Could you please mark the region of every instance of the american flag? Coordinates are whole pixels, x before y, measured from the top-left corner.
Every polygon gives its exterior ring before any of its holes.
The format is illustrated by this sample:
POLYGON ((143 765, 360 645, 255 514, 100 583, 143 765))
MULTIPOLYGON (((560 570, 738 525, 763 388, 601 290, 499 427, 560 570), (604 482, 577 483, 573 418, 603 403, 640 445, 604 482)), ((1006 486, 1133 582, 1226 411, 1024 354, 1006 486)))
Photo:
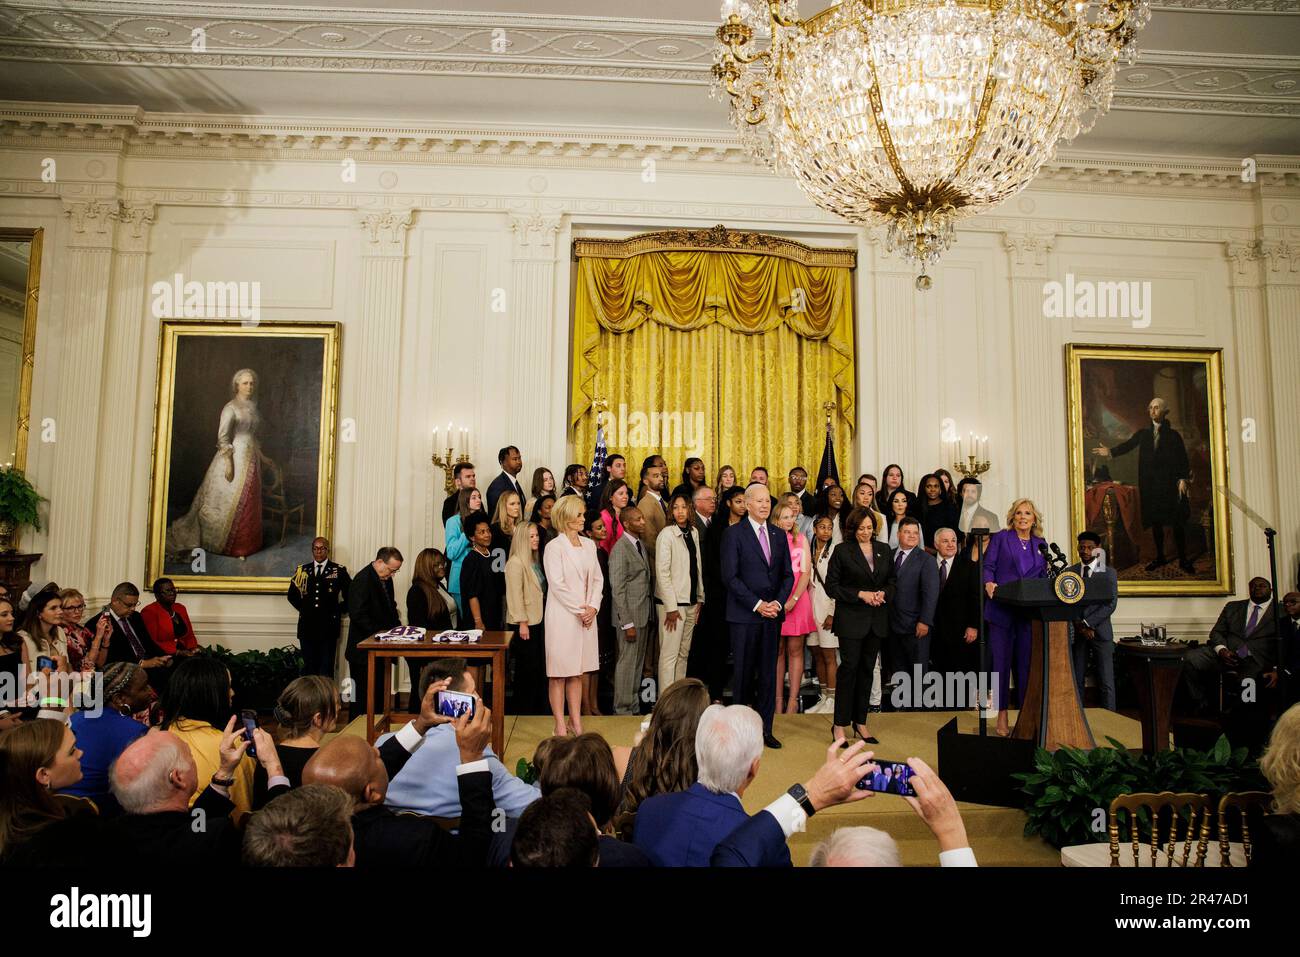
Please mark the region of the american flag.
POLYGON ((588 507, 593 507, 600 502, 604 484, 607 480, 605 465, 608 454, 603 426, 598 416, 597 434, 591 467, 589 471, 589 479, 586 500, 588 507))

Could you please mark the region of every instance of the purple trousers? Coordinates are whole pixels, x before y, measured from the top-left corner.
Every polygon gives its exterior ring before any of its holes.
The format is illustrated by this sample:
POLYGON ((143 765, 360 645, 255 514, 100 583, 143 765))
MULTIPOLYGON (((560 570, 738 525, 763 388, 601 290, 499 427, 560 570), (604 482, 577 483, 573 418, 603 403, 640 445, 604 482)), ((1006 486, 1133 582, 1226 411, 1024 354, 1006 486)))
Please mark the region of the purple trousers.
POLYGON ((987 638, 992 660, 992 669, 995 674, 998 710, 1012 706, 1009 690, 1009 676, 1013 663, 1016 670, 1016 698, 1013 706, 1020 707, 1029 679, 1029 668, 1032 649, 1032 621, 1027 619, 1015 619, 1008 626, 987 622, 987 638))

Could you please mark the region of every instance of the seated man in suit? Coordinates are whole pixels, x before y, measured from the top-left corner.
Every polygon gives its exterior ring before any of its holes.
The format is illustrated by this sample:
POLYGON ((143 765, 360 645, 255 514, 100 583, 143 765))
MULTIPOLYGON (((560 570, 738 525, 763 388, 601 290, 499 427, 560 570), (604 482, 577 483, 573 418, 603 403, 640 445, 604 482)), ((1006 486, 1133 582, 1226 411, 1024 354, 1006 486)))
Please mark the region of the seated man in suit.
POLYGON ((101 618, 107 615, 113 627, 109 642, 106 663, 124 661, 139 664, 145 668, 151 685, 160 695, 166 686, 172 660, 151 638, 142 615, 136 610, 140 601, 140 591, 132 582, 121 582, 113 589, 108 607, 87 621, 85 627, 94 635, 101 618))
MULTIPOLYGON (((144 735, 128 746, 112 765, 110 776, 112 792, 125 813, 106 824, 106 842, 150 872, 163 873, 174 867, 233 867, 239 864, 240 835, 229 813, 235 808, 228 790, 249 743, 233 715, 222 733, 219 749, 221 762, 210 782, 198 782, 196 764, 189 746, 170 732, 160 731, 144 735), (190 798, 201 785, 205 785, 191 808, 190 798)), ((290 783, 282 770, 272 737, 259 728, 254 733, 257 759, 267 773, 268 799, 289 791, 290 783)), ((103 859, 113 859, 108 852, 103 859)))
MULTIPOLYGON (((361 737, 341 735, 320 748, 303 770, 303 784, 333 784, 351 795, 356 867, 434 867, 446 865, 461 869, 484 867, 491 838, 495 809, 492 799, 492 776, 484 757, 492 728, 490 710, 476 699, 475 715, 458 718, 452 725, 460 762, 453 770, 459 791, 461 811, 459 835, 449 834, 434 818, 398 813, 384 804, 393 765, 386 766, 385 757, 361 737)), ((435 689, 445 686, 437 682, 431 684, 422 705, 420 720, 425 726, 431 722, 435 689)), ((405 748, 412 729, 418 734, 419 728, 413 721, 393 737, 405 748)))
MULTIPOLYGON (((654 796, 639 805, 634 840, 656 867, 711 866, 717 845, 750 819, 740 802, 744 792, 756 777, 763 751, 761 718, 749 707, 712 705, 702 713, 696 733, 695 750, 700 779, 687 790, 654 796)), ((867 772, 869 754, 862 753, 862 741, 843 752, 837 743, 829 749, 827 763, 807 785, 795 785, 761 812, 755 830, 732 848, 739 866, 792 866, 785 840, 794 832, 803 830, 808 816, 825 807, 867 797, 871 793, 854 787, 867 772)))
MULTIPOLYGON (((1074 671, 1080 703, 1083 702, 1087 661, 1090 650, 1097 660, 1097 673, 1103 708, 1116 711, 1116 695, 1114 673, 1114 639, 1111 618, 1117 606, 1117 597, 1106 601, 1087 603, 1082 609, 1082 617, 1070 624, 1074 671)), ((1117 587, 1117 573, 1103 564, 1099 535, 1086 530, 1078 535, 1077 544, 1080 561, 1067 569, 1079 573, 1086 581, 1096 578, 1117 587)))
POLYGON ((1207 712, 1215 700, 1217 684, 1223 672, 1234 671, 1244 680, 1253 680, 1259 686, 1265 673, 1276 665, 1276 632, 1271 605, 1271 585, 1267 579, 1256 577, 1249 582, 1249 599, 1227 602, 1210 634, 1208 644, 1191 650, 1183 658, 1182 684, 1194 708, 1198 712, 1207 712))
MULTIPOLYGON (((409 758, 387 786, 385 804, 391 808, 444 818, 457 818, 463 816, 456 768, 461 762, 455 721, 451 718, 435 714, 422 738, 411 750, 409 758)), ((538 799, 541 793, 537 786, 525 783, 507 770, 489 745, 483 749, 483 761, 491 776, 491 787, 494 804, 510 818, 518 818, 527 806, 538 799)), ((419 678, 418 692, 422 699, 428 697, 429 688, 436 683, 443 689, 476 695, 475 679, 463 658, 435 659, 423 668, 419 678)), ((393 736, 386 734, 377 739, 376 746, 381 748, 393 736)))

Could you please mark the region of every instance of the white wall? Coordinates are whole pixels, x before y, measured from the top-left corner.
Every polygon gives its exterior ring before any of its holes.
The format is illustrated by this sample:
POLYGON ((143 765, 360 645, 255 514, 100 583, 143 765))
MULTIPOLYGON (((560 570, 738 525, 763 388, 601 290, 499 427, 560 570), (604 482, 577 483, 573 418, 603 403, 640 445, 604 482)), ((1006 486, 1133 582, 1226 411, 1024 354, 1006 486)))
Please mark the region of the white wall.
MULTIPOLYGON (((1293 417, 1300 404, 1300 277, 1296 261, 1300 199, 1293 185, 1235 185, 1221 170, 1190 178, 1200 186, 1148 185, 1141 174, 1117 169, 1050 178, 961 230, 927 294, 914 291, 912 268, 884 254, 874 238, 811 208, 792 184, 734 163, 661 159, 653 182, 644 182, 639 155, 621 147, 567 152, 563 142, 478 150, 472 130, 455 150, 386 155, 289 149, 243 142, 223 148, 172 145, 117 119, 116 137, 88 140, 52 123, 0 141, 0 225, 46 226, 28 474, 51 500, 48 532, 27 534, 24 544, 47 555, 34 574, 86 589, 94 606, 120 578, 144 578, 158 332, 145 295, 150 283, 181 271, 187 278, 262 281, 263 319, 342 322, 340 417, 356 420, 357 442, 338 446, 334 537, 338 560, 359 568, 380 544, 397 544, 409 556, 441 539, 442 474, 429 466, 431 427, 450 420, 471 426, 481 486, 495 474, 494 450, 510 441, 523 449, 525 471, 591 455, 566 448, 572 238, 683 225, 758 229, 858 249, 859 431, 850 472, 902 462, 911 482, 939 462, 941 420, 991 436, 994 468, 985 478, 989 502, 1031 495, 1045 512, 1048 537, 1065 545, 1069 535, 1063 346, 1067 342, 1205 346, 1225 349, 1230 482, 1281 529, 1281 581, 1292 580, 1300 541, 1300 450, 1293 417), (1151 280, 1156 311, 1149 329, 1133 329, 1127 321, 1050 320, 1041 315, 1042 282, 1068 273, 1080 278, 1151 280), (41 182, 40 159, 57 158, 59 182, 41 182), (358 182, 344 183, 339 162, 354 154, 358 182), (48 417, 57 424, 57 442, 41 443, 39 425, 48 417), (1239 423, 1255 418, 1259 440, 1243 444, 1239 423), (507 313, 489 310, 494 289, 506 290, 507 313), (118 219, 82 218, 97 202, 118 219)), ((294 612, 280 596, 192 595, 185 598, 201 638, 239 648, 292 642, 294 612)), ((1121 632, 1143 619, 1168 621, 1179 635, 1206 632, 1224 598, 1123 599, 1117 617, 1121 632)), ((1260 534, 1232 513, 1237 594, 1251 575, 1266 573, 1260 534)))

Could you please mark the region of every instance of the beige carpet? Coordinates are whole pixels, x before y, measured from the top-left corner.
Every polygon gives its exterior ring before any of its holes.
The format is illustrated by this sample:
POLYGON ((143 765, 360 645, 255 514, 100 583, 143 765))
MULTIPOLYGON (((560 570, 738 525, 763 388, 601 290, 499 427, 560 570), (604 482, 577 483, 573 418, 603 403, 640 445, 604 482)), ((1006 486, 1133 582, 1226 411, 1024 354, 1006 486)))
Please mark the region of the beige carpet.
MULTIPOLYGON (((810 820, 807 832, 795 835, 789 843, 796 866, 806 865, 811 849, 837 827, 867 825, 887 831, 898 842, 904 865, 937 865, 938 849, 929 830, 900 796, 878 794, 852 805, 829 809, 810 820)), ((830 742, 831 717, 816 715, 776 716, 773 732, 785 745, 781 750, 765 750, 759 775, 742 800, 749 812, 756 813, 796 782, 806 782, 825 759, 825 751, 830 742)), ((1060 853, 1038 837, 1024 837, 1025 814, 1018 810, 963 803, 960 807, 972 847, 981 866, 1058 866, 1060 853)), ((951 712, 919 712, 872 715, 871 731, 882 743, 872 748, 879 757, 900 760, 916 757, 937 766, 936 732, 954 716, 951 712)), ((553 721, 545 716, 506 716, 505 764, 512 772, 519 758, 531 756, 538 742, 552 733, 553 721)), ((1087 715, 1096 741, 1112 736, 1128 747, 1140 747, 1141 731, 1138 722, 1102 709, 1088 709, 1087 715)), ((640 726, 640 717, 591 717, 584 719, 584 730, 602 734, 613 745, 630 745, 640 726)), ((973 712, 957 713, 962 733, 977 732, 977 720, 973 712)), ((351 722, 342 733, 362 735, 362 719, 351 722)))

